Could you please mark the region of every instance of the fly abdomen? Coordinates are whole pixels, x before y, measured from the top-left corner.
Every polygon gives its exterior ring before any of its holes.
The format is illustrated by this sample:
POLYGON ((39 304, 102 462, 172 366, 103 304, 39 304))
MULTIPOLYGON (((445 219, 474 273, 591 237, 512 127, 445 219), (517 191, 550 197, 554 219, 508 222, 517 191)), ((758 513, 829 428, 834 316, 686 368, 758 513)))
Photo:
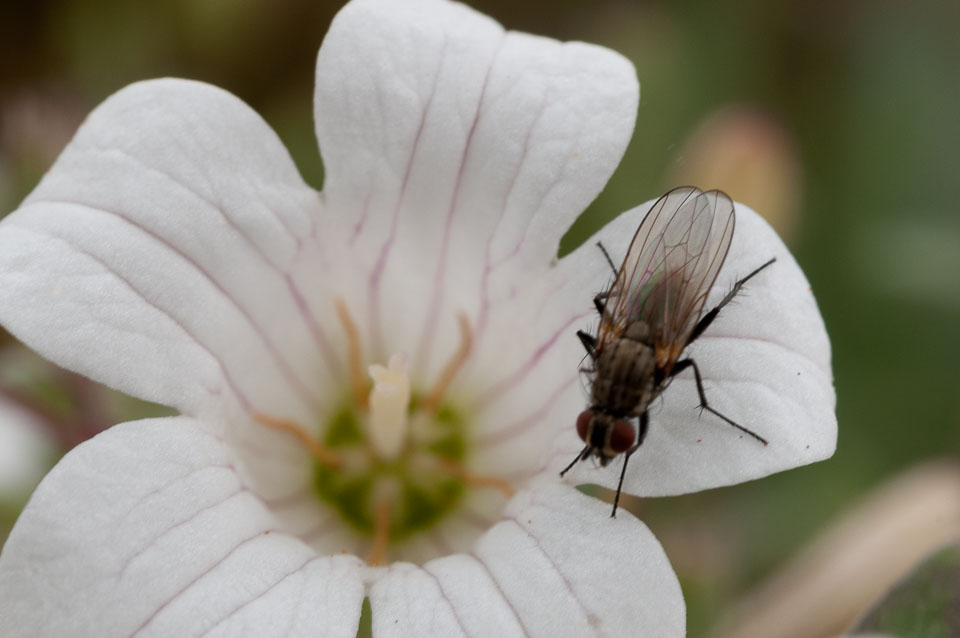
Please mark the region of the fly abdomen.
POLYGON ((612 414, 637 416, 646 408, 654 382, 655 358, 653 349, 644 343, 626 338, 618 338, 611 343, 600 352, 595 362, 596 368, 591 390, 592 405, 601 406, 612 414))

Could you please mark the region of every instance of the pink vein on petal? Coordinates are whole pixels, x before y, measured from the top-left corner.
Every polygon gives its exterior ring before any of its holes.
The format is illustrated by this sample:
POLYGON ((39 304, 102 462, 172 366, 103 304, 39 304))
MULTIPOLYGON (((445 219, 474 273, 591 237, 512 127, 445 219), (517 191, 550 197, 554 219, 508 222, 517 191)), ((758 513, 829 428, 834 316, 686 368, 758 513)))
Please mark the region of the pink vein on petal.
POLYGON ((425 317, 424 326, 417 349, 415 361, 426 367, 429 355, 429 348, 436 329, 436 323, 444 295, 443 284, 449 249, 453 218, 458 208, 465 174, 477 127, 483 113, 491 75, 504 45, 505 36, 504 34, 490 59, 477 101, 477 105, 462 151, 456 179, 445 218, 439 258, 434 274, 431 297, 425 317))
POLYGON ((484 560, 480 558, 477 554, 472 551, 465 555, 471 557, 479 564, 493 584, 500 596, 508 607, 512 612, 518 625, 521 629, 525 637, 530 638, 530 633, 524 623, 520 614, 510 599, 507 597, 500 584, 489 567, 484 560))
POLYGON ((354 225, 352 233, 348 242, 352 247, 360 235, 366 223, 368 216, 370 207, 371 195, 367 194, 364 198, 359 219, 354 225))
POLYGON ((183 481, 186 481, 203 472, 210 470, 223 469, 228 470, 238 478, 239 481, 240 475, 232 465, 211 464, 193 468, 185 474, 175 477, 159 486, 144 493, 126 509, 126 512, 117 521, 117 527, 121 527, 123 523, 134 509, 140 506, 149 498, 158 494, 183 481))
MULTIPOLYGON (((261 248, 233 219, 220 204, 200 193, 171 173, 146 164, 138 157, 120 148, 89 147, 89 150, 106 154, 117 153, 126 159, 134 162, 147 171, 160 175, 206 204, 218 214, 248 245, 266 266, 287 279, 288 286, 295 299, 302 318, 306 321, 317 343, 322 355, 327 361, 328 365, 334 365, 331 360, 334 356, 330 350, 322 331, 307 307, 302 301, 303 297, 290 275, 277 264, 268 258, 261 248)), ((302 242, 288 226, 286 221, 282 216, 265 206, 300 249, 302 242)), ((312 216, 307 216, 312 229, 315 225, 312 216)), ((211 190, 215 190, 211 184, 211 190)))
POLYGON ((264 530, 259 530, 254 534, 243 540, 232 548, 224 555, 212 565, 196 576, 170 598, 158 607, 129 637, 133 638, 142 632, 160 613, 197 583, 205 576, 209 574, 220 565, 235 552, 245 545, 263 536, 264 530))
POLYGON ((507 253, 492 266, 492 270, 497 270, 517 256, 526 242, 532 226, 532 223, 537 211, 543 209, 543 204, 549 194, 562 180, 562 171, 560 171, 555 178, 541 196, 537 205, 532 207, 532 212, 527 217, 524 225, 523 232, 519 234, 519 238, 512 250, 507 253))
POLYGON ((207 636, 215 629, 227 621, 236 614, 266 595, 289 578, 303 571, 307 566, 325 557, 317 556, 313 556, 308 558, 295 568, 278 579, 254 597, 238 605, 208 629, 200 636, 207 636))
MULTIPOLYGON (((380 283, 382 275, 396 239, 400 213, 410 180, 411 174, 420 145, 426 121, 433 104, 442 64, 438 64, 432 82, 429 99, 422 111, 420 121, 416 132, 393 214, 389 233, 382 246, 369 279, 370 335, 374 352, 383 352, 383 344, 380 321, 380 283)), ((446 39, 438 57, 442 61, 448 44, 446 39)))
POLYGON ((561 326, 544 342, 539 346, 522 366, 506 377, 479 393, 476 402, 477 406, 485 406, 497 398, 504 392, 516 387, 519 383, 538 363, 550 348, 554 346, 559 338, 576 322, 586 315, 577 315, 570 318, 561 326))
MULTIPOLYGON (((111 266, 95 255, 79 248, 69 240, 48 231, 40 231, 32 228, 19 226, 27 232, 49 237, 63 242, 71 249, 85 256, 101 265, 105 270, 119 280, 146 304, 170 319, 181 331, 203 350, 208 353, 220 369, 223 378, 244 409, 248 413, 252 411, 252 404, 246 396, 239 388, 230 375, 227 368, 217 354, 209 347, 202 342, 176 317, 148 300, 146 296, 127 279, 116 271, 111 266)), ((208 393, 214 394, 215 389, 207 388, 208 393)))
MULTIPOLYGON (((555 178, 544 191, 535 205, 531 207, 530 212, 526 217, 523 230, 518 236, 518 240, 512 249, 490 266, 490 272, 495 271, 518 255, 520 253, 528 235, 534 218, 537 212, 543 209, 544 203, 547 197, 562 180, 563 171, 569 163, 570 159, 570 155, 564 155, 564 161, 555 178)), ((529 140, 530 135, 542 116, 545 109, 541 104, 541 110, 528 132, 527 142, 525 142, 524 157, 527 151, 526 144, 529 140)), ((550 102, 550 97, 544 96, 544 102, 550 102)))
MULTIPOLYGON (((191 141, 202 147, 202 142, 204 138, 202 129, 199 131, 192 112, 186 115, 179 113, 182 124, 186 127, 192 130, 191 141)), ((172 143, 178 147, 185 157, 193 158, 194 154, 188 151, 178 136, 169 136, 172 143)), ((211 186, 211 190, 217 190, 212 187, 213 182, 210 178, 209 174, 206 170, 206 164, 193 162, 193 166, 199 174, 202 172, 207 182, 211 186)), ((300 242, 297 236, 287 224, 286 220, 274 213, 280 223, 299 247, 300 242)), ((314 224, 314 219, 304 211, 304 215, 312 229, 314 224)), ((216 155, 207 148, 200 148, 203 152, 202 155, 211 156, 216 155)), ((258 182, 254 182, 253 186, 259 190, 258 182)))
POLYGON ((130 565, 140 557, 158 541, 166 535, 179 529, 193 521, 199 516, 216 508, 228 502, 238 496, 248 493, 241 483, 233 492, 219 497, 213 502, 198 509, 185 518, 160 531, 148 540, 144 544, 139 550, 131 555, 123 562, 119 571, 116 576, 118 580, 122 579, 130 565))
POLYGON ((319 347, 324 356, 323 357, 334 378, 340 375, 340 360, 333 352, 323 330, 295 282, 289 273, 285 273, 284 277, 288 287, 294 299, 299 312, 305 320, 319 347))
MULTIPOLYGON (((42 204, 79 206, 114 218, 152 238, 165 248, 176 254, 208 281, 219 293, 235 307, 258 336, 286 379, 308 407, 315 407, 317 400, 294 372, 290 364, 282 355, 270 339, 262 326, 256 322, 248 310, 244 307, 209 273, 195 260, 161 236, 119 212, 101 207, 76 201, 62 200, 34 200, 29 205, 42 204)), ((72 246, 71 242, 64 240, 72 246)))
POLYGON ((452 602, 444 589, 442 584, 438 577, 429 570, 428 566, 422 566, 421 570, 429 576, 435 583, 441 596, 447 604, 450 610, 461 631, 464 636, 469 636, 453 602, 452 602))
POLYGON ((506 216, 506 212, 520 176, 521 170, 525 164, 529 153, 530 140, 544 113, 542 104, 540 111, 527 130, 519 161, 507 189, 505 190, 498 217, 487 239, 484 254, 484 265, 481 283, 481 300, 476 329, 476 342, 480 342, 485 331, 490 302, 490 293, 489 289, 490 277, 493 271, 492 263, 492 248, 495 239, 498 235, 502 224, 506 216))
POLYGON ((565 574, 560 570, 558 565, 543 547, 538 538, 534 535, 514 517, 511 516, 501 519, 506 522, 510 522, 514 524, 531 539, 541 554, 550 564, 553 569, 562 580, 571 596, 577 603, 584 615, 588 623, 591 623, 591 619, 594 615, 588 610, 574 590, 571 583, 565 574))
POLYGON ((477 446, 484 448, 504 443, 513 438, 521 435, 531 428, 537 425, 549 411, 561 394, 567 391, 570 386, 575 384, 577 377, 572 375, 551 392, 546 401, 542 404, 532 413, 522 419, 496 431, 485 433, 477 438, 475 442, 477 446))

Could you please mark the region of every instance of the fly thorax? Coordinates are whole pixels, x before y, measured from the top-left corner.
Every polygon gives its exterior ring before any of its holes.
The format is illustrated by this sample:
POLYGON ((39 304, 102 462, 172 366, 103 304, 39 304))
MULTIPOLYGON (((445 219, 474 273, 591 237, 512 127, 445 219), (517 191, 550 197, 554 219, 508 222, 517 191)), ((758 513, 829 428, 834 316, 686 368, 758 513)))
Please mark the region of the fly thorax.
POLYGON ((644 321, 634 321, 628 325, 620 337, 650 345, 650 339, 651 337, 649 324, 644 321))
POLYGON ((624 415, 638 415, 644 407, 654 381, 655 357, 651 347, 641 342, 621 337, 604 348, 597 358, 595 374, 591 391, 592 400, 594 404, 603 406, 615 414, 624 415))

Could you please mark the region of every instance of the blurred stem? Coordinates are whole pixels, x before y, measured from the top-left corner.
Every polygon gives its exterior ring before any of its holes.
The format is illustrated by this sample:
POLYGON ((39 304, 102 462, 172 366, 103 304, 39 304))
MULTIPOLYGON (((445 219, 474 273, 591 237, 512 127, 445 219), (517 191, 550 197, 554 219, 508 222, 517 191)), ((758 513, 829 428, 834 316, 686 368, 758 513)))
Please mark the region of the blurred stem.
POLYGON ((844 515, 786 566, 736 606, 711 635, 715 638, 815 638, 844 634, 894 584, 915 568, 921 560, 937 549, 960 540, 960 463, 952 460, 922 465, 899 476, 867 497, 865 501, 844 515))

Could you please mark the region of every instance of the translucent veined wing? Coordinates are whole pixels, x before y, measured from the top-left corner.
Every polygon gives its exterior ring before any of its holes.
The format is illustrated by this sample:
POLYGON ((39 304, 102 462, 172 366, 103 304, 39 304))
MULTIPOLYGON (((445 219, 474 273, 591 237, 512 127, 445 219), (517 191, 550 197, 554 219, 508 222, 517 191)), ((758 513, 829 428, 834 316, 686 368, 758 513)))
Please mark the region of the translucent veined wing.
POLYGON ((610 340, 621 335, 635 321, 645 321, 650 331, 659 366, 669 370, 684 348, 701 314, 708 294, 726 257, 734 231, 734 206, 727 194, 716 190, 703 192, 694 187, 680 187, 668 192, 656 202, 639 226, 613 284, 607 292, 598 338, 598 350, 610 340))

